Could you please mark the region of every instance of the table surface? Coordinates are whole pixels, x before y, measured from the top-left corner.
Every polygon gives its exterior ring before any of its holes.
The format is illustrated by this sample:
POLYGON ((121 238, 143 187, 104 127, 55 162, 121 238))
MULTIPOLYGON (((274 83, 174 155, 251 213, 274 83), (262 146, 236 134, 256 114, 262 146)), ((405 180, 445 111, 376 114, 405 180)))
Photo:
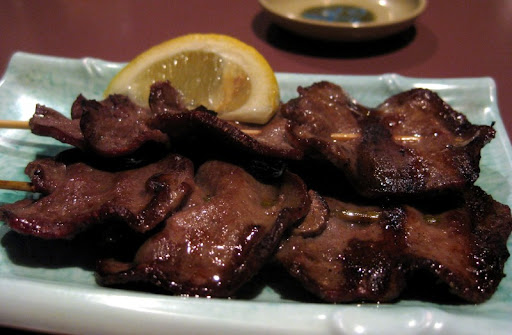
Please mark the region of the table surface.
POLYGON ((128 61, 150 46, 180 35, 196 32, 204 33, 211 32, 231 35, 257 48, 267 59, 276 72, 358 75, 376 75, 384 73, 397 73, 405 76, 435 78, 462 77, 492 77, 497 84, 498 104, 508 133, 512 135, 512 71, 508 63, 512 55, 512 0, 449 0, 430 0, 427 9, 412 28, 389 39, 364 43, 337 43, 308 40, 275 26, 263 12, 257 0, 189 0, 185 1, 129 0, 1 0, 0 5, 0 74, 4 72, 11 55, 17 51, 76 58, 88 56, 114 61, 128 61))

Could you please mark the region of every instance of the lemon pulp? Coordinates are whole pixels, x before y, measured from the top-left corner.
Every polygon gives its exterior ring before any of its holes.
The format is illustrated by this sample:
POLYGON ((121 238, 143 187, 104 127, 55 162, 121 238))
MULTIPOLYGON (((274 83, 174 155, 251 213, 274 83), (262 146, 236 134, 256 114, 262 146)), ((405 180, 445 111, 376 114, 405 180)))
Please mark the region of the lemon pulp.
POLYGON ((218 113, 219 117, 224 119, 263 124, 268 121, 276 111, 280 101, 279 90, 276 78, 270 66, 263 56, 250 46, 232 37, 215 34, 190 34, 166 41, 145 51, 128 63, 110 82, 105 94, 119 93, 126 94, 141 106, 148 106, 149 89, 152 84, 159 81, 168 81, 183 94, 187 107, 192 109, 201 105, 218 113))
POLYGON ((134 83, 128 88, 134 98, 139 101, 147 101, 149 97, 148 87, 158 81, 171 81, 173 86, 185 94, 187 107, 191 109, 202 105, 215 111, 226 112, 238 109, 247 101, 251 88, 251 82, 246 72, 238 65, 226 60, 211 52, 191 51, 181 53, 175 56, 154 63, 134 79, 134 83))

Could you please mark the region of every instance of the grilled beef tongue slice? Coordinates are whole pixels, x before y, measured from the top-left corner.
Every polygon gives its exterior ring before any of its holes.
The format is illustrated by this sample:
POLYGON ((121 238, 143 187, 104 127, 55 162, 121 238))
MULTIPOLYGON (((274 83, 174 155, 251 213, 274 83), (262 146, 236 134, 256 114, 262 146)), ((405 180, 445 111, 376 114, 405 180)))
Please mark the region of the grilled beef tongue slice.
POLYGON ((190 136, 201 136, 208 141, 219 141, 224 145, 246 152, 264 156, 293 159, 300 159, 303 155, 289 129, 289 121, 278 115, 265 125, 242 124, 218 118, 216 113, 202 107, 192 110, 187 110, 182 103, 182 95, 167 82, 154 83, 150 89, 149 108, 138 106, 126 96, 117 94, 109 96, 102 101, 88 100, 80 94, 71 107, 71 120, 51 108, 38 105, 36 111, 29 124, 34 134, 52 137, 60 141, 97 154, 104 157, 118 157, 132 154, 146 143, 164 143, 172 146, 173 141, 181 141, 190 136), (246 129, 253 130, 251 134, 241 131, 246 129))
POLYGON ((160 129, 171 137, 171 141, 187 141, 186 137, 200 137, 202 141, 220 143, 219 148, 225 150, 226 144, 230 149, 255 155, 291 159, 301 159, 304 152, 299 148, 298 143, 291 134, 289 122, 279 114, 275 115, 266 125, 256 125, 225 120, 218 118, 216 113, 201 106, 193 110, 177 109, 175 101, 177 94, 175 89, 167 82, 160 82, 152 85, 149 100, 150 107, 155 116, 151 123, 150 127, 160 129))
POLYGON ((307 87, 298 87, 299 97, 292 99, 281 107, 281 113, 292 122, 292 130, 297 139, 303 144, 309 155, 329 160, 342 171, 361 195, 368 197, 403 196, 436 194, 460 189, 475 182, 479 174, 480 151, 496 134, 492 127, 471 124, 466 117, 452 108, 435 93, 425 89, 414 89, 392 96, 376 108, 371 109, 354 102, 341 87, 329 82, 320 82, 307 87), (333 139, 330 134, 340 134, 346 137, 342 139, 333 139))
POLYGON ((80 119, 75 119, 71 120, 67 118, 59 112, 51 108, 38 104, 37 103, 35 112, 29 121, 29 126, 32 132, 37 135, 51 137, 56 139, 63 143, 69 144, 83 150, 87 147, 87 145, 80 128, 80 119))
POLYGON ((260 182, 240 167, 220 161, 210 161, 203 164, 198 170, 193 191, 184 207, 166 220, 164 228, 146 241, 137 252, 133 261, 128 263, 110 259, 102 260, 99 264, 97 273, 99 282, 104 285, 114 285, 130 283, 148 283, 177 294, 190 295, 224 297, 232 296, 238 288, 256 274, 272 254, 279 243, 284 231, 306 214, 308 210, 309 200, 304 183, 298 176, 285 172, 281 179, 271 184, 260 182))
POLYGON ((276 256, 279 263, 308 290, 326 302, 379 301, 386 301, 394 299, 399 295, 405 284, 403 273, 397 270, 400 266, 400 255, 403 248, 400 241, 396 236, 401 227, 405 215, 399 210, 385 210, 376 206, 360 206, 317 195, 313 199, 311 207, 318 209, 310 212, 303 222, 309 226, 316 226, 310 222, 318 222, 317 226, 325 228, 310 235, 303 235, 304 230, 300 225, 290 237, 282 242, 276 256), (329 213, 326 218, 325 211, 329 213))
MULTIPOLYGON (((481 303, 490 298, 502 280, 504 264, 509 256, 506 244, 512 228, 512 221, 509 207, 499 203, 475 185, 464 192, 461 201, 450 208, 445 208, 438 211, 421 209, 406 205, 390 207, 359 205, 330 198, 324 198, 329 214, 326 228, 306 235, 303 231, 309 231, 308 227, 323 226, 325 219, 325 210, 311 211, 303 222, 308 225, 303 229, 299 226, 288 239, 284 240, 276 254, 277 261, 309 291, 328 302, 358 302, 363 301, 388 302, 398 299, 408 285, 413 286, 414 274, 430 272, 431 288, 439 287, 439 282, 454 296, 471 303, 481 303)), ((322 202, 313 198, 312 208, 324 206, 322 202)))
POLYGON ((69 239, 92 225, 111 220, 122 221, 138 232, 145 232, 152 229, 167 218, 182 202, 193 186, 193 165, 191 161, 179 155, 170 155, 160 160, 139 168, 115 172, 110 172, 96 169, 82 162, 67 165, 54 159, 46 158, 36 160, 28 164, 25 171, 30 178, 36 191, 42 194, 38 200, 26 199, 14 203, 0 206, 1 218, 15 231, 48 239, 69 239))
POLYGON ((160 130, 150 127, 149 124, 154 117, 154 113, 148 108, 141 107, 132 102, 129 98, 123 95, 116 94, 108 96, 105 100, 100 102, 93 100, 83 99, 80 105, 82 110, 80 120, 80 127, 89 148, 96 153, 105 157, 117 157, 131 154, 147 142, 168 143, 168 136, 160 130))

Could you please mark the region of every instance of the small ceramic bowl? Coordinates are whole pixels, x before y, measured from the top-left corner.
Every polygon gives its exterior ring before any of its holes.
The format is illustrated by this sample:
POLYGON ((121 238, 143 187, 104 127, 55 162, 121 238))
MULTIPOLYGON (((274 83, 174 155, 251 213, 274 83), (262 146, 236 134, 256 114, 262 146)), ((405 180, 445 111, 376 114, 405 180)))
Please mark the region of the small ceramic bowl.
POLYGON ((259 2, 275 23, 289 30, 301 35, 313 38, 338 41, 358 41, 382 38, 402 31, 410 27, 414 21, 426 8, 426 0, 259 0, 259 2))

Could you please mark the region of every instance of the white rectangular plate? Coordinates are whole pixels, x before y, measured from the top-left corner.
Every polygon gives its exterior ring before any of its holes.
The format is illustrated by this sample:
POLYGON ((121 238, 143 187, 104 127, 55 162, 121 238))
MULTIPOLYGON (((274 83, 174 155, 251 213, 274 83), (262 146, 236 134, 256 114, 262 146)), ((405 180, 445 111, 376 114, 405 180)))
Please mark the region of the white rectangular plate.
MULTIPOLYGON (((479 305, 443 305, 417 301, 401 301, 395 304, 359 304, 339 305, 306 303, 284 299, 269 287, 265 287, 257 297, 245 300, 187 298, 99 287, 95 282, 93 271, 81 263, 82 254, 74 254, 73 246, 63 245, 53 248, 44 243, 35 243, 10 231, 8 227, 0 222, 0 324, 60 333, 133 334, 178 334, 183 333, 208 334, 406 334, 510 334, 512 328, 512 263, 508 262, 505 270, 507 274, 495 295, 489 301, 479 305)), ((391 95, 415 87, 429 88, 439 93, 442 98, 477 124, 494 124, 498 135, 483 151, 480 177, 477 183, 497 200, 512 206, 512 155, 510 143, 497 107, 495 83, 489 78, 447 79, 406 78, 393 74, 374 76, 307 75, 302 74, 278 73, 282 101, 295 97, 297 86, 306 86, 316 81, 329 80, 342 86, 359 102, 368 106, 375 106, 391 95)), ((70 106, 79 93, 90 99, 102 99, 102 92, 112 77, 124 65, 90 58, 80 59, 64 59, 17 52, 13 57, 0 84, 0 119, 27 120, 33 114, 36 103, 44 104, 69 115, 70 106)), ((1 129, 0 137, 0 179, 17 180, 28 180, 23 171, 25 165, 39 155, 52 155, 64 149, 64 145, 50 138, 37 137, 28 131, 1 129)), ((0 191, 0 203, 11 202, 31 195, 22 192, 0 191)), ((507 245, 511 250, 512 238, 507 245)))

